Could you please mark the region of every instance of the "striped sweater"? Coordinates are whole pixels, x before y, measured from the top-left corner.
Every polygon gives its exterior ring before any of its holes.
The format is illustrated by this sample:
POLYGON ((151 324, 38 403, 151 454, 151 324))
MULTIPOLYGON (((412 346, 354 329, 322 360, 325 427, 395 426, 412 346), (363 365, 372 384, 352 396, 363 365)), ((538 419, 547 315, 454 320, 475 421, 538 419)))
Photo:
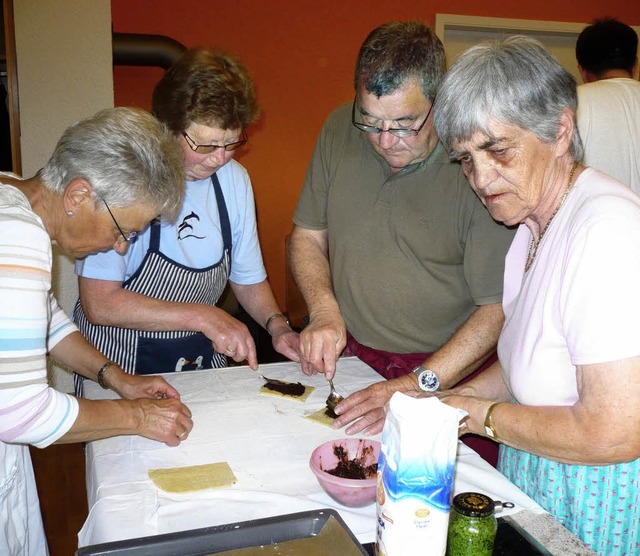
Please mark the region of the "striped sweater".
POLYGON ((50 388, 47 381, 47 352, 76 328, 59 306, 51 291, 51 274, 52 258, 51 241, 40 218, 33 212, 27 198, 16 188, 0 183, 0 441, 7 443, 30 444, 40 447, 48 446, 63 435, 70 429, 78 415, 78 403, 75 398, 50 388))

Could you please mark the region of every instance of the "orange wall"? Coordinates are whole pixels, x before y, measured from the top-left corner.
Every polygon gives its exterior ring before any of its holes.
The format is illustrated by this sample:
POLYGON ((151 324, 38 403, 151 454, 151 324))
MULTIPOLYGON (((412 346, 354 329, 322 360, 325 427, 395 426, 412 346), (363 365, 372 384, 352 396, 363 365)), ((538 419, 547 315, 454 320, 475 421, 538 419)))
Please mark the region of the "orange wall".
MULTIPOLYGON (((443 13, 556 21, 589 22, 595 17, 614 16, 631 25, 640 25, 640 2, 636 0, 522 0, 518 2, 461 0, 455 4, 446 0, 259 0, 189 0, 182 2, 163 0, 112 0, 113 32, 148 33, 170 36, 187 46, 216 46, 242 57, 255 81, 262 112, 261 122, 249 130, 250 140, 247 149, 237 156, 247 168, 252 178, 257 207, 260 238, 269 279, 280 304, 284 305, 284 238, 291 228, 291 218, 316 137, 328 113, 337 105, 353 98, 352 72, 358 48, 370 30, 384 22, 395 20, 421 19, 434 26, 436 13, 443 13)), ((115 104, 150 107, 151 90, 163 71, 157 68, 115 67, 114 72, 115 104)))

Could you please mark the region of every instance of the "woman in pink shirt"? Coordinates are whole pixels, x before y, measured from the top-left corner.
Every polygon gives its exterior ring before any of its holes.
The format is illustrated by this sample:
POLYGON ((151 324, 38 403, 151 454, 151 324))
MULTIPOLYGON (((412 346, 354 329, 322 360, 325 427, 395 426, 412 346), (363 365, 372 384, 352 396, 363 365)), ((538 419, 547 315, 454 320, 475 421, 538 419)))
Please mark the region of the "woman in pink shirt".
POLYGON ((465 432, 485 435, 501 443, 498 469, 599 554, 637 554, 640 550, 640 345, 637 320, 640 313, 640 199, 625 186, 604 174, 580 164, 583 149, 576 127, 576 81, 535 39, 513 36, 504 41, 477 45, 462 55, 449 72, 437 94, 435 120, 438 133, 453 159, 460 161, 471 185, 494 219, 519 228, 506 258, 503 300, 505 321, 498 344, 499 362, 465 385, 442 393, 444 402, 468 411, 465 432))

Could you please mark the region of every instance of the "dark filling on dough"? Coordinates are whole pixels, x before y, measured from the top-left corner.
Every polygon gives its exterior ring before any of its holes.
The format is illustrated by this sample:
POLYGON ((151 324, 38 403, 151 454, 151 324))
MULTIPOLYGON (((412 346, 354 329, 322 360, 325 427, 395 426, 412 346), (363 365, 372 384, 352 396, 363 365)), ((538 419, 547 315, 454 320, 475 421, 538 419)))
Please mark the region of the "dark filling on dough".
POLYGON ((324 413, 327 416, 332 419, 336 419, 337 418, 337 414, 331 409, 327 407, 324 413))
POLYGON ((305 386, 300 383, 288 383, 277 381, 271 380, 266 382, 265 386, 267 389, 281 393, 281 394, 293 397, 298 397, 302 396, 305 392, 305 386))

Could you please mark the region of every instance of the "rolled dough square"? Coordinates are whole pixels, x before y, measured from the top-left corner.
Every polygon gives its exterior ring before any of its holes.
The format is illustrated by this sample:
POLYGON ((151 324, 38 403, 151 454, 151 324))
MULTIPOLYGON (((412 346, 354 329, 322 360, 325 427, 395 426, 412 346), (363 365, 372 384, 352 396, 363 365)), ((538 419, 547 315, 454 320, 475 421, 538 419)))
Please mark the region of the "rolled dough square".
POLYGON ((236 478, 227 462, 217 463, 183 467, 178 468, 150 469, 148 473, 150 478, 154 483, 159 488, 167 492, 177 493, 192 492, 207 489, 229 487, 237 482, 236 478))
POLYGON ((327 414, 328 407, 325 407, 315 412, 304 416, 305 418, 323 425, 329 427, 333 429, 332 425, 335 419, 331 417, 327 414))

